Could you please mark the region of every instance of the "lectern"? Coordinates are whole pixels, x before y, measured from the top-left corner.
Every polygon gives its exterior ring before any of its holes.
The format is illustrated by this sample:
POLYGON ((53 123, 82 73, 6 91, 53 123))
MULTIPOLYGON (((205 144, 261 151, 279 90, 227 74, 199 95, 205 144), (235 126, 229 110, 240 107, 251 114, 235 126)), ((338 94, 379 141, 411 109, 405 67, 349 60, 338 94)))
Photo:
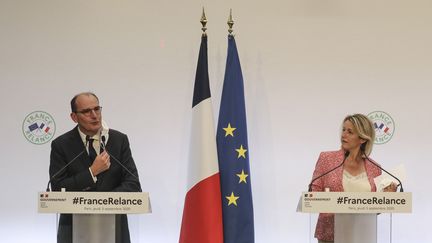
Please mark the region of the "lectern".
POLYGON ((116 221, 116 215, 121 214, 142 214, 151 213, 151 207, 148 192, 38 192, 38 213, 50 213, 73 214, 72 239, 74 243, 115 243, 116 221))
POLYGON ((365 243, 363 242, 373 243, 377 243, 377 214, 384 213, 411 213, 412 209, 412 196, 410 192, 303 192, 299 204, 298 212, 307 213, 335 213, 335 222, 334 237, 335 243, 365 243))

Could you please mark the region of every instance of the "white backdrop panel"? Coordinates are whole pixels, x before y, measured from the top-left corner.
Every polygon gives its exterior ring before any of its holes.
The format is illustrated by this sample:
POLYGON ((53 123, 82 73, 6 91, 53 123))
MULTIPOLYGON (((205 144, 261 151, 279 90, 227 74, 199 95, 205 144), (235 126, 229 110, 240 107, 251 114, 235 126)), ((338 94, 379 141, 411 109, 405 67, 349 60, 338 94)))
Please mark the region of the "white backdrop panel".
POLYGON ((244 75, 247 107, 252 185, 254 199, 256 242, 304 242, 308 240, 309 216, 295 213, 299 193, 307 188, 319 151, 338 149, 340 124, 346 114, 379 110, 389 113, 395 121, 396 129, 393 139, 386 144, 375 147, 372 157, 388 168, 404 162, 409 174, 405 189, 414 193, 413 215, 394 215, 393 242, 431 242, 428 219, 432 217, 428 182, 432 168, 429 155, 432 132, 428 129, 431 118, 432 32, 430 27, 432 2, 424 0, 340 1, 335 0, 201 1, 76 0, 72 1, 44 0, 0 0, 0 98, 3 133, 1 141, 0 182, 3 186, 0 208, 0 234, 5 242, 55 242, 55 216, 36 214, 36 192, 44 189, 47 182, 50 146, 30 144, 23 136, 21 127, 25 115, 37 110, 46 111, 54 117, 57 127, 56 137, 75 126, 69 118, 69 101, 75 93, 91 90, 100 96, 104 118, 110 126, 128 134, 144 191, 150 191, 154 214, 132 218, 138 233, 134 235, 138 242, 178 242, 186 183, 193 83, 201 34, 199 21, 202 6, 206 7, 209 38, 209 71, 216 119, 225 66, 228 9, 233 8, 234 27, 244 75))

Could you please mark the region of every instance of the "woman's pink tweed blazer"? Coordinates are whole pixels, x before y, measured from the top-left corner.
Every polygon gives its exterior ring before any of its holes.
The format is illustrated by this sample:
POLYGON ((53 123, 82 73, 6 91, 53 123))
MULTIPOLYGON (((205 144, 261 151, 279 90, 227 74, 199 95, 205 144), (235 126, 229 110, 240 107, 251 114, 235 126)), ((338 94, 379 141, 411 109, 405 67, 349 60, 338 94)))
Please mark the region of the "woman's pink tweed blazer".
MULTIPOLYGON (((322 152, 319 157, 313 174, 313 179, 336 167, 344 160, 344 151, 342 150, 336 151, 322 152)), ((312 187, 312 191, 323 191, 328 188, 332 191, 344 191, 342 183, 343 173, 343 166, 313 182, 312 187)), ((334 241, 334 214, 322 213, 319 216, 318 221, 316 226, 315 237, 320 240, 327 241, 334 241)), ((376 187, 373 179, 381 174, 381 170, 370 162, 365 159, 365 168, 371 187, 372 191, 376 191, 376 187)))

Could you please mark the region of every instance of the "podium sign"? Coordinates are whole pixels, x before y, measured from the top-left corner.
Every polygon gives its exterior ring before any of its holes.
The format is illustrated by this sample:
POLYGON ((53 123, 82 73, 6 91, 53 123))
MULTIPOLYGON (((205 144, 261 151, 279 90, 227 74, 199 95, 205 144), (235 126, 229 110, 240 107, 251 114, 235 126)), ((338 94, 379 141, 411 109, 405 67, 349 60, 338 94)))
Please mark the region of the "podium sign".
POLYGON ((55 213, 78 214, 134 214, 151 213, 151 208, 149 198, 149 194, 146 192, 71 192, 38 192, 38 213, 55 213))
POLYGON ((301 199, 301 212, 308 213, 341 213, 360 214, 383 213, 411 213, 412 209, 412 194, 409 192, 303 192, 301 199))

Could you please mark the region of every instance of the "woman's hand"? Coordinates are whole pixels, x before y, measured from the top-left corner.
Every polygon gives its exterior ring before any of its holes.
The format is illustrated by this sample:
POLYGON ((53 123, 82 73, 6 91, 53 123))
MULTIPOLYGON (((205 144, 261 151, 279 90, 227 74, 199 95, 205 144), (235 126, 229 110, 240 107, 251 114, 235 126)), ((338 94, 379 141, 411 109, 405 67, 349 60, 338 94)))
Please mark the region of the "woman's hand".
POLYGON ((396 183, 392 182, 391 184, 383 189, 383 192, 396 192, 397 188, 397 187, 396 183))

